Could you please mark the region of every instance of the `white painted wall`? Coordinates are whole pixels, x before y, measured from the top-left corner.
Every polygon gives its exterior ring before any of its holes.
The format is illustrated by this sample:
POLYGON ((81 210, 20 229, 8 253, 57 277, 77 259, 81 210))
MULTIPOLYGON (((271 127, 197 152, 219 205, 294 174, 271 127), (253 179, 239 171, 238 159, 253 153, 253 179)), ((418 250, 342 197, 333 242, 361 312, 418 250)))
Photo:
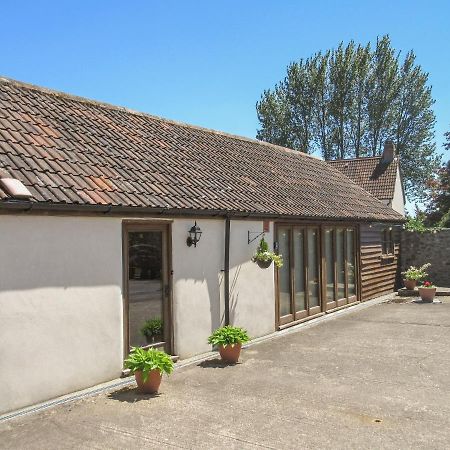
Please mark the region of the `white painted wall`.
POLYGON ((398 165, 397 167, 397 173, 394 192, 394 196, 392 200, 390 205, 394 210, 398 212, 404 216, 405 214, 405 202, 403 194, 400 171, 398 165))
MULTIPOLYGON (((29 216, 0 215, 0 414, 119 377, 123 364, 122 236, 122 218, 107 217, 29 216)), ((224 219, 196 219, 203 232, 202 237, 196 248, 186 246, 186 238, 194 219, 177 219, 172 224, 173 297, 174 352, 183 358, 212 350, 206 340, 212 331, 224 324, 224 288, 223 284, 225 225, 224 219)), ((247 231, 262 231, 262 221, 232 220, 230 248, 230 323, 247 328, 252 338, 273 332, 275 325, 274 266, 262 270, 251 260, 260 239, 247 243, 247 231)), ((273 246, 272 224, 271 231, 265 235, 268 243, 273 246)))
POLYGON ((223 320, 223 274, 222 270, 224 266, 224 239, 225 227, 223 219, 214 220, 210 219, 197 219, 197 223, 203 232, 197 247, 187 247, 186 242, 188 231, 195 222, 191 219, 176 219, 172 225, 173 270, 174 349, 176 354, 183 358, 206 352, 211 350, 211 346, 207 343, 207 339, 213 330, 219 327, 223 320))
MULTIPOLYGON (((197 247, 187 247, 186 240, 189 228, 193 225, 193 220, 189 219, 184 220, 176 219, 173 224, 172 241, 173 247, 174 325, 175 353, 183 358, 212 350, 206 340, 213 330, 224 324, 224 288, 223 283, 225 223, 224 219, 196 219, 203 233, 197 247)), ((273 265, 267 269, 260 269, 251 259, 256 250, 259 239, 248 245, 248 231, 263 231, 263 221, 230 220, 230 321, 232 325, 245 327, 253 338, 271 333, 275 328, 275 302, 273 265)), ((273 236, 272 231, 266 234, 269 247, 273 246, 273 236)))
MULTIPOLYGON (((258 265, 251 261, 259 243, 260 236, 248 245, 248 231, 259 232, 263 231, 263 221, 243 221, 231 220, 230 257, 230 322, 234 325, 241 326, 247 329, 251 337, 257 337, 271 333, 275 330, 275 303, 274 280, 274 265, 262 270, 258 265)), ((265 238, 271 250, 273 246, 273 224, 271 223, 270 232, 265 234, 265 238)), ((257 235, 252 233, 251 238, 257 235)))
POLYGON ((0 413, 15 409, 112 379, 120 375, 122 366, 122 308, 121 285, 122 276, 121 237, 121 219, 1 215, 0 223, 0 413))

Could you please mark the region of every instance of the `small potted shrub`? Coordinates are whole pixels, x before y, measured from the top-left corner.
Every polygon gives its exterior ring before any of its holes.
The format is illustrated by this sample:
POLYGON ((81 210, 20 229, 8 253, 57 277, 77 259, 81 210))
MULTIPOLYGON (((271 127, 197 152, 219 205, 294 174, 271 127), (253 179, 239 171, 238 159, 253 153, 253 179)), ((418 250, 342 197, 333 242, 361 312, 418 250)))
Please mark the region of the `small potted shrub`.
POLYGON ((420 267, 411 266, 404 272, 401 273, 404 275, 403 283, 404 283, 406 289, 411 290, 415 289, 418 282, 422 280, 428 276, 428 273, 426 273, 426 269, 432 265, 428 263, 420 267))
POLYGON ((152 348, 146 350, 139 347, 133 347, 128 357, 125 361, 125 367, 131 370, 134 374, 138 388, 141 393, 152 394, 157 393, 160 385, 163 373, 170 375, 173 370, 173 362, 169 355, 163 351, 152 348))
POLYGON ((163 341, 163 321, 159 318, 155 318, 146 321, 140 330, 141 334, 145 337, 148 344, 159 342, 163 341))
POLYGON ((263 236, 260 241, 257 250, 256 254, 252 257, 252 261, 256 263, 261 268, 265 269, 269 267, 273 261, 275 266, 278 268, 282 267, 283 263, 282 255, 277 255, 276 253, 269 251, 269 247, 263 236))
POLYGON ((433 302, 436 292, 436 287, 429 281, 424 281, 420 287, 418 288, 419 292, 419 294, 423 302, 429 302, 429 303, 433 302))
POLYGON ((238 361, 243 343, 247 343, 250 339, 246 330, 245 329, 228 325, 214 331, 212 335, 208 339, 208 343, 217 346, 221 357, 223 361, 234 364, 238 361))

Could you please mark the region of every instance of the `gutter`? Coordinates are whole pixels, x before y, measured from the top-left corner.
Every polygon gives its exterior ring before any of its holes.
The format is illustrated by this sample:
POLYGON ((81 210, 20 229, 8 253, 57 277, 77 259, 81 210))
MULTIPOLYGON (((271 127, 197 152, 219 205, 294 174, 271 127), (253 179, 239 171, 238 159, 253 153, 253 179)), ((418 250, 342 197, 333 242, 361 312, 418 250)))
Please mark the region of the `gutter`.
POLYGON ((261 219, 282 220, 290 222, 299 221, 349 222, 370 223, 376 222, 381 223, 402 223, 406 221, 406 218, 390 219, 368 218, 351 217, 345 218, 339 218, 315 216, 304 216, 286 215, 274 213, 250 212, 206 209, 170 208, 152 207, 104 205, 55 203, 45 202, 34 202, 26 200, 7 200, 5 201, 0 201, 0 213, 3 211, 30 212, 53 213, 71 213, 90 214, 101 213, 111 215, 157 216, 160 215, 190 217, 196 217, 200 216, 211 217, 228 217, 231 215, 236 218, 245 219, 261 219))

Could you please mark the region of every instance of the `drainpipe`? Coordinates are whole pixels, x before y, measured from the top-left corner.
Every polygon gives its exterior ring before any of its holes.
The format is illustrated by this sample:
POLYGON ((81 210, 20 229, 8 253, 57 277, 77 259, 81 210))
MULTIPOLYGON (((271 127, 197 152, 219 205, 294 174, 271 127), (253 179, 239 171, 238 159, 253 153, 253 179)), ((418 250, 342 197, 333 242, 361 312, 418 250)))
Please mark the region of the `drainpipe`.
POLYGON ((230 325, 230 315, 229 298, 230 294, 229 287, 229 279, 230 257, 230 218, 227 216, 225 220, 225 246, 224 269, 224 289, 225 325, 230 325))

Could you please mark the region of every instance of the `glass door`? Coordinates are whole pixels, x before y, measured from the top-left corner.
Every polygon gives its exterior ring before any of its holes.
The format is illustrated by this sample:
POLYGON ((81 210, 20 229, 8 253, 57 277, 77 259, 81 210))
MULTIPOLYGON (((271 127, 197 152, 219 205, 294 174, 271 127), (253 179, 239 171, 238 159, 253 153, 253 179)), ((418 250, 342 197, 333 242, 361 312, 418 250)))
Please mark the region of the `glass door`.
POLYGON ((351 303, 357 301, 356 282, 356 273, 355 238, 355 230, 352 228, 346 228, 346 271, 347 293, 348 302, 351 303))
POLYGON ((335 287, 336 272, 335 257, 335 230, 331 227, 325 227, 323 233, 323 250, 325 265, 324 273, 326 288, 325 287, 326 295, 326 309, 332 309, 337 307, 337 301, 335 287))
POLYGON ((356 271, 355 266, 356 262, 355 249, 355 229, 351 227, 324 227, 323 232, 323 260, 325 265, 324 270, 326 301, 326 309, 328 310, 357 301, 356 286, 356 271))
POLYGON ((167 265, 167 233, 165 228, 146 228, 141 226, 131 227, 126 228, 125 239, 126 261, 126 348, 135 347, 161 347, 170 353, 169 287, 167 265))
POLYGON ((278 292, 279 314, 279 321, 281 325, 288 323, 294 320, 294 317, 292 303, 292 284, 291 282, 293 277, 290 253, 291 253, 291 239, 292 229, 289 227, 278 227, 278 252, 283 256, 283 266, 278 271, 278 292))
POLYGON ((319 313, 321 309, 319 251, 319 232, 317 227, 286 226, 278 226, 278 250, 283 258, 283 265, 278 271, 278 312, 279 324, 283 325, 319 313))
POLYGON ((345 232, 343 228, 339 227, 335 229, 336 235, 336 250, 335 254, 336 266, 336 272, 337 276, 336 281, 336 293, 337 305, 340 306, 346 304, 346 287, 345 264, 345 244, 344 240, 345 232))
POLYGON ((308 316, 307 294, 305 287, 307 278, 305 260, 305 250, 306 250, 304 242, 305 233, 303 228, 296 227, 293 229, 294 237, 293 247, 294 259, 293 264, 294 288, 294 302, 295 320, 298 320, 308 316))

